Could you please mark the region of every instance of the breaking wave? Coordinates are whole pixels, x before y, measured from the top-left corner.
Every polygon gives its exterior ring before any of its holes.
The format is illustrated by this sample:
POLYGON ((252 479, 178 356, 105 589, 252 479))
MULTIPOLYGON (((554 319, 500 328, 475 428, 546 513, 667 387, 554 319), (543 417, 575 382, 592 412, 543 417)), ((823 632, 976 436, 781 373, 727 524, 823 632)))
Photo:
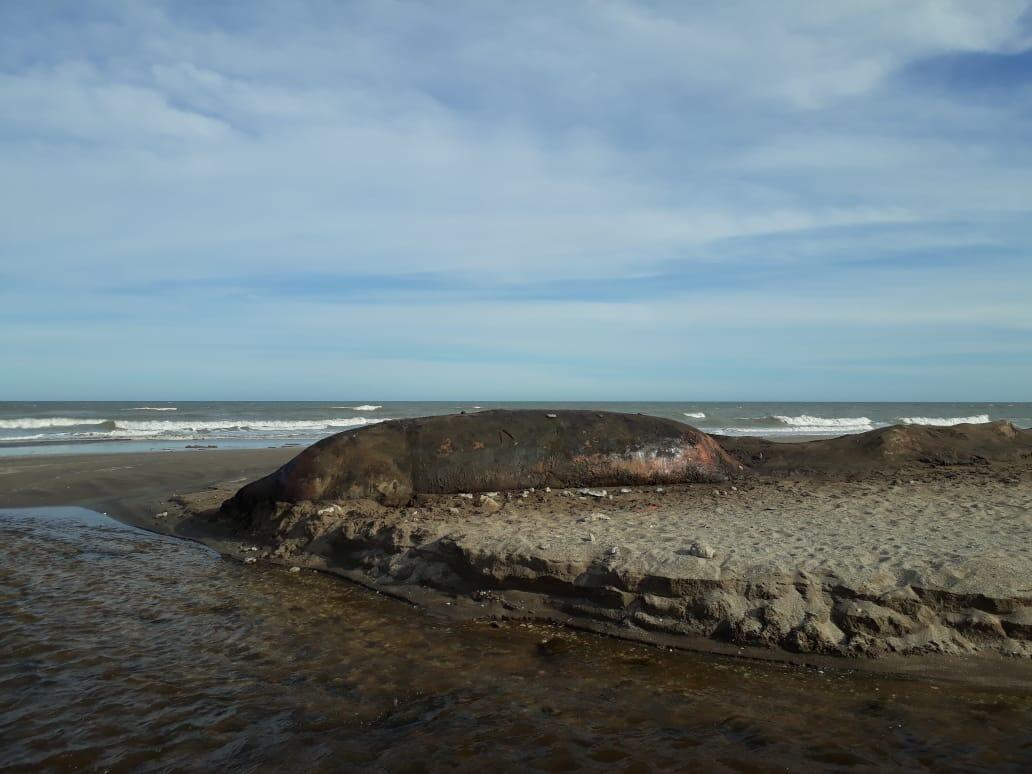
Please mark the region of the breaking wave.
POLYGON ((23 419, 0 420, 0 430, 30 430, 50 429, 59 431, 34 435, 9 436, 0 440, 75 439, 180 439, 249 437, 254 438, 274 438, 317 435, 380 422, 382 420, 359 417, 341 417, 312 420, 235 419, 221 420, 90 420, 69 418, 23 419))
POLYGON ((871 418, 863 417, 823 417, 807 415, 791 416, 776 415, 772 418, 778 423, 800 431, 822 432, 837 431, 864 431, 874 429, 871 418))
POLYGON ((684 416, 690 418, 701 419, 706 418, 706 414, 703 412, 682 412, 684 416))
POLYGON ((123 411, 176 411, 179 409, 176 407, 153 407, 145 406, 143 407, 138 407, 126 408, 120 409, 123 411))
POLYGON ((918 416, 914 417, 900 417, 899 421, 904 424, 909 425, 918 425, 937 426, 944 427, 967 423, 974 424, 987 423, 991 421, 988 414, 982 414, 966 417, 922 417, 918 416))
POLYGON ((50 418, 28 418, 0 419, 0 429, 36 429, 66 427, 84 427, 89 426, 96 427, 105 426, 114 427, 114 421, 105 419, 91 419, 60 417, 52 417, 50 418))
POLYGON ((382 405, 363 404, 358 406, 334 406, 330 408, 343 409, 347 409, 357 411, 374 411, 382 408, 382 405))

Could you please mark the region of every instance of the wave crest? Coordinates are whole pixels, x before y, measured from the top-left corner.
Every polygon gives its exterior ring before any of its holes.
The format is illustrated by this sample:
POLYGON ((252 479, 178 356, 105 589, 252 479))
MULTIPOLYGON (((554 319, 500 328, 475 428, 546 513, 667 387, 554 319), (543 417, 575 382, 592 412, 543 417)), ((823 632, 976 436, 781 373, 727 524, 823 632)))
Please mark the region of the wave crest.
MULTIPOLYGON (((231 419, 223 420, 152 420, 104 419, 88 420, 69 418, 18 419, 0 420, 0 430, 54 430, 49 433, 42 433, 32 438, 117 439, 127 438, 146 439, 192 439, 200 437, 217 437, 221 434, 231 433, 230 437, 247 434, 255 438, 269 438, 325 432, 330 433, 354 427, 378 423, 384 420, 362 417, 341 417, 310 420, 231 419)), ((20 435, 3 440, 30 440, 29 436, 20 435)))
POLYGON ((703 412, 682 412, 684 416, 690 418, 701 419, 706 418, 706 414, 703 412))
POLYGON ((991 421, 988 414, 982 414, 966 417, 902 417, 898 418, 902 424, 911 425, 920 425, 946 427, 961 424, 976 424, 987 423, 991 421))
POLYGON ((779 423, 793 428, 821 430, 868 430, 873 429, 872 420, 866 417, 823 417, 808 415, 790 416, 776 415, 772 418, 779 423))
POLYGON ((102 419, 93 419, 62 417, 50 417, 48 418, 28 418, 0 419, 0 429, 38 429, 64 427, 80 427, 91 426, 95 427, 109 424, 113 424, 112 420, 102 419))

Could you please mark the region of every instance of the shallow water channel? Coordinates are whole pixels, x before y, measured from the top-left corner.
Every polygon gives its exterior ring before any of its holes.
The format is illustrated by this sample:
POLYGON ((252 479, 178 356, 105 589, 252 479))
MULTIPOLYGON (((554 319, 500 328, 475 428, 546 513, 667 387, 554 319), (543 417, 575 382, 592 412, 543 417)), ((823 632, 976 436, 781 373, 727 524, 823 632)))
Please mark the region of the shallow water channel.
POLYGON ((429 770, 590 770, 634 771, 695 769, 741 771, 840 769, 1027 770, 1032 763, 1032 698, 1026 694, 844 671, 807 669, 672 651, 535 625, 450 622, 331 577, 226 561, 202 546, 137 530, 81 508, 0 511, 0 770, 132 769, 429 770), (543 648, 542 639, 561 638, 543 648))

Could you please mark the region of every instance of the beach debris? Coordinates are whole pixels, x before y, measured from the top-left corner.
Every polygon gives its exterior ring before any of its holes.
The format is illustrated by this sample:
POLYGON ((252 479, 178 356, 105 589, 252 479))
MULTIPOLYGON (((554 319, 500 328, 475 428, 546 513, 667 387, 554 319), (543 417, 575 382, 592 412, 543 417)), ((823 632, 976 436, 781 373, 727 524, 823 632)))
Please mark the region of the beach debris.
POLYGON ((620 494, 628 494, 632 493, 632 489, 631 489, 627 487, 622 487, 619 491, 620 494))
POLYGON ((157 513, 154 518, 165 518, 169 515, 167 511, 162 511, 164 512, 157 513))
POLYGON ((598 513, 596 512, 588 516, 582 517, 577 521, 581 523, 599 521, 610 521, 611 517, 603 513, 598 513))
POLYGON ((715 555, 714 549, 708 544, 704 542, 694 542, 689 546, 688 551, 689 555, 705 559, 712 559, 715 555))
POLYGON ((521 498, 525 498, 529 497, 530 492, 528 490, 524 490, 521 494, 521 498))
POLYGON ((539 543, 537 547, 538 549, 542 550, 546 550, 549 548, 549 544, 545 543, 539 543))
POLYGON ((298 566, 292 566, 288 569, 290 573, 299 573, 302 569, 298 566))
POLYGON ((448 510, 450 514, 456 515, 460 513, 459 509, 455 507, 449 507, 448 510))
POLYGON ((546 486, 544 490, 546 494, 547 493, 551 493, 551 491, 552 491, 550 487, 546 486))
POLYGON ((485 511, 489 513, 493 513, 499 510, 501 506, 498 502, 491 497, 486 495, 481 497, 480 502, 480 507, 485 511))
POLYGON ((247 557, 243 559, 244 564, 253 564, 257 562, 257 558, 253 557, 247 557))
POLYGON ((579 490, 579 494, 599 498, 603 498, 607 497, 608 492, 604 489, 584 488, 579 490))
POLYGON ((324 516, 337 514, 340 510, 339 506, 335 505, 331 505, 326 507, 320 508, 317 512, 317 516, 324 516))
POLYGON ((595 543, 596 541, 596 536, 592 533, 589 532, 586 538, 586 541, 591 543, 595 543))
POLYGON ((656 487, 655 490, 655 492, 660 493, 664 493, 665 491, 664 487, 656 487))
POLYGON ((464 493, 458 493, 458 497, 471 500, 474 499, 474 495, 471 493, 462 492, 464 493))
POLYGON ((548 418, 553 419, 557 418, 557 415, 553 413, 550 413, 546 414, 547 419, 548 418))
POLYGON ((537 653, 542 656, 556 656, 568 652, 571 648, 571 643, 568 638, 560 637, 551 637, 540 640, 537 646, 537 653))
POLYGON ((241 546, 241 552, 258 552, 259 548, 256 546, 241 546))
POLYGON ((620 550, 619 552, 619 547, 615 546, 611 546, 606 552, 607 556, 611 557, 615 557, 619 556, 620 550))

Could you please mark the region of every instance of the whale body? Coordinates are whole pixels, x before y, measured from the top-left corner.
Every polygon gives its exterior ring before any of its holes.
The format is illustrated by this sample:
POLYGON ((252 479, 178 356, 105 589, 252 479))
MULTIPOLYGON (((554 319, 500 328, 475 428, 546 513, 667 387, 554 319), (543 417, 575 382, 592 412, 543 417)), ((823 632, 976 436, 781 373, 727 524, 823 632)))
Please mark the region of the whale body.
POLYGON ((480 492, 550 486, 558 488, 724 481, 744 471, 741 463, 727 454, 709 435, 678 421, 645 415, 598 411, 557 409, 553 410, 496 410, 390 421, 342 432, 317 442, 271 474, 240 489, 222 508, 241 511, 260 503, 371 499, 387 505, 404 505, 416 494, 480 492))

